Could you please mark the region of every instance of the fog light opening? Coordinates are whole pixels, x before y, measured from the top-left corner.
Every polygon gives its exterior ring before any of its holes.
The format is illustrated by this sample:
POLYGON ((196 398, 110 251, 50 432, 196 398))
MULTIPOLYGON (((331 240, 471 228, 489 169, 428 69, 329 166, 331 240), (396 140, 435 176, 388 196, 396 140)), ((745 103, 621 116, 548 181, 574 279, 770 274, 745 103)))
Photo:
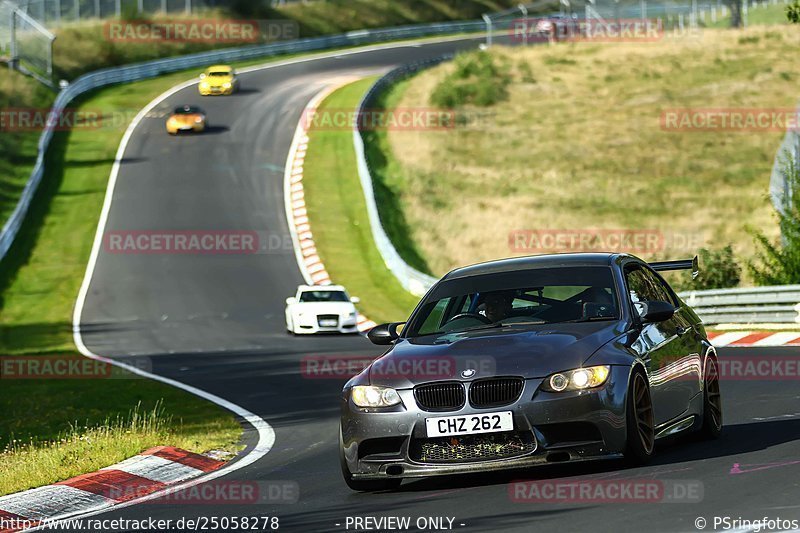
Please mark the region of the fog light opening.
POLYGON ((397 465, 391 465, 386 468, 386 473, 391 476, 398 476, 403 474, 404 470, 403 466, 397 465))
POLYGON ((570 460, 570 454, 567 452, 553 452, 548 454, 546 458, 547 462, 564 462, 570 460))

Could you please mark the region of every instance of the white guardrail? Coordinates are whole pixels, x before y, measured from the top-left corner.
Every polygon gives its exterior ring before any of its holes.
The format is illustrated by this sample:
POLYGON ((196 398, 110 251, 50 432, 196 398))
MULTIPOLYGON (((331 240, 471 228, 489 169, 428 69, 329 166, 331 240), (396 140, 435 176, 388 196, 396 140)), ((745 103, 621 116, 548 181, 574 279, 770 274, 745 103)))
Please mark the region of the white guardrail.
POLYGON ((58 123, 57 118, 76 97, 88 92, 105 86, 151 78, 164 74, 220 63, 226 63, 264 57, 323 50, 428 36, 482 31, 485 27, 482 21, 423 24, 375 30, 365 30, 338 35, 303 39, 205 52, 100 70, 81 76, 58 94, 51 110, 51 119, 40 137, 36 162, 31 175, 13 212, 0 231, 0 261, 5 257, 22 225, 44 174, 45 154, 53 135, 53 126, 58 123))
MULTIPOLYGON (((800 285, 681 292, 680 296, 696 311, 706 324, 735 323, 739 324, 800 323, 800 285)), ((392 244, 382 225, 374 195, 373 182, 365 152, 362 134, 356 126, 353 133, 360 180, 365 196, 374 241, 386 265, 403 287, 414 295, 421 296, 438 280, 413 268, 404 261, 392 244)), ((379 94, 400 79, 422 69, 433 66, 452 57, 445 56, 435 59, 402 66, 387 73, 374 84, 359 104, 359 112, 373 107, 379 94)))

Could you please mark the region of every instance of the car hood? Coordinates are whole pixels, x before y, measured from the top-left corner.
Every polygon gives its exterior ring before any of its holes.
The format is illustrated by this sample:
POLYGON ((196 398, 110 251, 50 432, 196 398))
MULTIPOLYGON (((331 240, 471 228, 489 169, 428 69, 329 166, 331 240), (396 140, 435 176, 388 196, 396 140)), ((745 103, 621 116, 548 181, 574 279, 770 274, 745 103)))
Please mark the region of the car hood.
POLYGON ((292 305, 292 310, 296 312, 330 314, 347 314, 355 311, 355 307, 353 303, 349 302, 302 302, 292 305))
POLYGON ((216 87, 220 87, 226 83, 232 83, 234 79, 232 76, 209 76, 201 80, 209 86, 216 87))
POLYGON ((203 115, 199 114, 185 114, 177 115, 178 114, 170 116, 170 121, 174 122, 179 124, 190 125, 194 124, 198 118, 203 120, 203 115))
POLYGON ((412 339, 400 339, 392 349, 370 365, 370 383, 404 389, 426 382, 448 380, 468 381, 494 376, 521 376, 525 378, 540 378, 556 372, 580 367, 598 349, 623 333, 619 321, 604 321, 545 325, 522 331, 511 329, 492 329, 444 335, 434 335, 412 339))

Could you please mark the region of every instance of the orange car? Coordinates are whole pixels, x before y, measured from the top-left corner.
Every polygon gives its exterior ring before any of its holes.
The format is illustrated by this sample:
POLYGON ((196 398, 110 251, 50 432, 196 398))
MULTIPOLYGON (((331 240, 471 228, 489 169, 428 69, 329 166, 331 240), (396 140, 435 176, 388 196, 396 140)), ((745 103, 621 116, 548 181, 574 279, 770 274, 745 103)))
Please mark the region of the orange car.
POLYGON ((201 132, 205 130, 206 126, 206 116, 204 111, 197 106, 185 105, 175 109, 167 120, 166 125, 167 132, 173 136, 181 132, 201 132))

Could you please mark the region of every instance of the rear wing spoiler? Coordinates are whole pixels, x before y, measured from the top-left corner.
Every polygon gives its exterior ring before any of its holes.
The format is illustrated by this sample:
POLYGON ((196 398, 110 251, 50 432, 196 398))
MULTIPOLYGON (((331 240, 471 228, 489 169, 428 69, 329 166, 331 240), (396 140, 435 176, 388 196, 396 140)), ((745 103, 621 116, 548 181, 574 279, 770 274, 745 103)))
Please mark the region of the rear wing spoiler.
POLYGON ((654 262, 649 263, 650 267, 657 271, 692 270, 692 279, 695 279, 699 274, 698 258, 696 255, 693 259, 668 261, 654 262))

